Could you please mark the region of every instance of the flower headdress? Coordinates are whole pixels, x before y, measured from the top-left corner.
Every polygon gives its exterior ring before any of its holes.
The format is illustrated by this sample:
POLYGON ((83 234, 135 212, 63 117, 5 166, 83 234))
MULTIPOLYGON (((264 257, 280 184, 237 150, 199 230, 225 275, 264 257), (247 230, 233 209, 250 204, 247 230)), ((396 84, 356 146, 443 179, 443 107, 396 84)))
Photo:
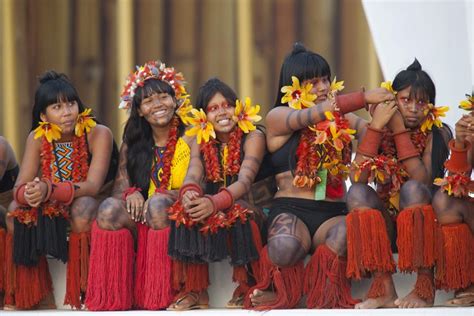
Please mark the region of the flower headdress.
POLYGON ((161 80, 169 84, 175 90, 175 96, 178 101, 178 105, 181 105, 188 96, 184 86, 184 78, 181 72, 176 72, 173 67, 166 67, 166 65, 160 61, 150 61, 139 67, 137 66, 136 71, 130 74, 127 78, 124 87, 120 96, 121 100, 119 108, 124 109, 130 109, 132 101, 138 87, 142 87, 146 80, 154 78, 161 80))
POLYGON ((467 111, 473 111, 474 109, 474 95, 470 95, 466 94, 467 99, 460 102, 459 107, 460 108, 467 111))

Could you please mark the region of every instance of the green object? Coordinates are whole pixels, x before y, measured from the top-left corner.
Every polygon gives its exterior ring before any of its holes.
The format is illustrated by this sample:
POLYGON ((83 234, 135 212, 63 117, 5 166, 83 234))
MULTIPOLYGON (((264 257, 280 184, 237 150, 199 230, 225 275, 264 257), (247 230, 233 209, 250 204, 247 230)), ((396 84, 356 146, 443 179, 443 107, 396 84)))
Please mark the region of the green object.
POLYGON ((321 182, 315 186, 315 194, 314 199, 317 200, 325 200, 326 198, 327 175, 327 169, 322 169, 318 171, 318 176, 321 180, 321 182))

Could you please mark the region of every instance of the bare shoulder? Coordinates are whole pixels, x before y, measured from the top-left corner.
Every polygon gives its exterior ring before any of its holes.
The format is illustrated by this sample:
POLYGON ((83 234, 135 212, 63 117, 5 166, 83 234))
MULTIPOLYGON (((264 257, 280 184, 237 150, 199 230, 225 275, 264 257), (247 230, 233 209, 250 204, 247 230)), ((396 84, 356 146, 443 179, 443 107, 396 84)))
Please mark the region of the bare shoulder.
POLYGON ((26 142, 26 147, 31 147, 36 148, 39 150, 41 146, 42 139, 40 138, 36 138, 35 140, 35 135, 34 131, 31 131, 28 135, 26 142))
POLYGON ((266 125, 269 130, 272 126, 268 124, 271 123, 281 123, 281 120, 287 116, 295 110, 285 106, 280 106, 274 108, 270 110, 266 116, 266 125))
POLYGON ((90 132, 88 136, 89 140, 101 139, 102 138, 108 139, 112 139, 113 137, 111 130, 106 126, 101 124, 97 124, 90 132))

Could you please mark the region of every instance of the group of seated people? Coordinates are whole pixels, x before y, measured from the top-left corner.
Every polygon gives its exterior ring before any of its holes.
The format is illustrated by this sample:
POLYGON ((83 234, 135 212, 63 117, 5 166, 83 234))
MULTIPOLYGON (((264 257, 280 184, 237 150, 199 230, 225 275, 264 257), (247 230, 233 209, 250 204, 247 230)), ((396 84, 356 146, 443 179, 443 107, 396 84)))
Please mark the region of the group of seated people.
POLYGON ((94 311, 142 309, 176 311, 209 308, 209 263, 228 259, 233 269, 232 281, 238 284, 226 307, 260 310, 302 307, 313 308, 335 308, 428 307, 434 304, 436 289, 454 290, 454 298, 445 303, 454 306, 474 305, 474 204, 470 195, 474 190, 471 175, 474 164, 474 117, 472 96, 460 103, 466 113, 455 123, 455 135, 440 119, 448 108, 435 106, 435 84, 417 60, 378 88, 343 94, 343 82, 337 82, 324 58, 297 42, 282 64, 275 105, 265 117, 265 127, 258 125, 260 107, 249 98, 238 98, 234 90, 216 77, 208 80, 199 90, 192 106, 182 74, 158 61, 148 62, 129 75, 122 91, 120 107, 129 113, 119 150, 110 131, 85 107, 71 81, 64 75, 49 70, 40 78, 32 113, 32 129, 27 139, 21 169, 8 142, 0 136, 0 299, 5 309, 55 308, 48 258, 55 258, 67 264, 65 304, 94 311), (411 293, 398 298, 392 276, 397 271, 418 275, 411 293), (371 278, 370 288, 363 298, 351 297, 351 280, 371 278), (371 115, 370 123, 352 112, 365 108, 371 115), (345 187, 348 177, 353 185, 345 187))

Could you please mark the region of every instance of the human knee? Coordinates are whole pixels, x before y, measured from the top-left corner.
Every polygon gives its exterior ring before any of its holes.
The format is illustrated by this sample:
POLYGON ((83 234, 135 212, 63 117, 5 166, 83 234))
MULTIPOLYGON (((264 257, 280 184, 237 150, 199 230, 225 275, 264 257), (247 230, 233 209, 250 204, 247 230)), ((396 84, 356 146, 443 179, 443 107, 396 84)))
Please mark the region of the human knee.
POLYGON ((300 241, 295 238, 291 236, 275 236, 270 240, 268 242, 268 255, 271 262, 277 266, 282 267, 287 267, 296 264, 299 260, 303 259, 307 252, 303 248, 300 241))
POLYGON ((82 219, 87 221, 91 221, 95 218, 97 213, 98 203, 94 198, 85 196, 76 199, 73 203, 71 207, 71 215, 72 219, 82 219))
POLYGON ((346 198, 346 204, 349 211, 359 208, 368 208, 381 209, 382 205, 380 200, 376 192, 369 186, 365 184, 360 183, 352 184, 347 193, 346 198))
POLYGON ((151 228, 156 230, 165 228, 169 226, 168 212, 168 208, 173 204, 173 199, 168 196, 161 194, 157 194, 150 198, 147 211, 146 218, 148 224, 151 228))
POLYGON ((267 247, 270 261, 276 265, 282 267, 286 267, 294 265, 306 255, 310 247, 311 242, 308 230, 302 221, 298 219, 295 215, 283 213, 277 216, 274 220, 269 230, 268 243, 267 247))
POLYGON ((416 180, 409 180, 401 187, 400 192, 400 205, 401 209, 415 205, 424 204, 429 204, 431 201, 431 194, 427 186, 420 182, 416 180))
POLYGON ((119 220, 122 206, 120 201, 114 198, 106 198, 100 205, 97 212, 97 222, 100 228, 106 229, 113 230, 116 225, 118 220, 119 220))
POLYGON ((345 256, 347 251, 347 233, 345 221, 341 221, 336 224, 328 230, 326 241, 326 245, 330 248, 339 256, 345 256))
POLYGON ((432 203, 433 209, 438 220, 440 224, 448 224, 461 222, 463 220, 462 211, 462 202, 457 199, 450 196, 445 192, 439 190, 433 195, 432 203))

